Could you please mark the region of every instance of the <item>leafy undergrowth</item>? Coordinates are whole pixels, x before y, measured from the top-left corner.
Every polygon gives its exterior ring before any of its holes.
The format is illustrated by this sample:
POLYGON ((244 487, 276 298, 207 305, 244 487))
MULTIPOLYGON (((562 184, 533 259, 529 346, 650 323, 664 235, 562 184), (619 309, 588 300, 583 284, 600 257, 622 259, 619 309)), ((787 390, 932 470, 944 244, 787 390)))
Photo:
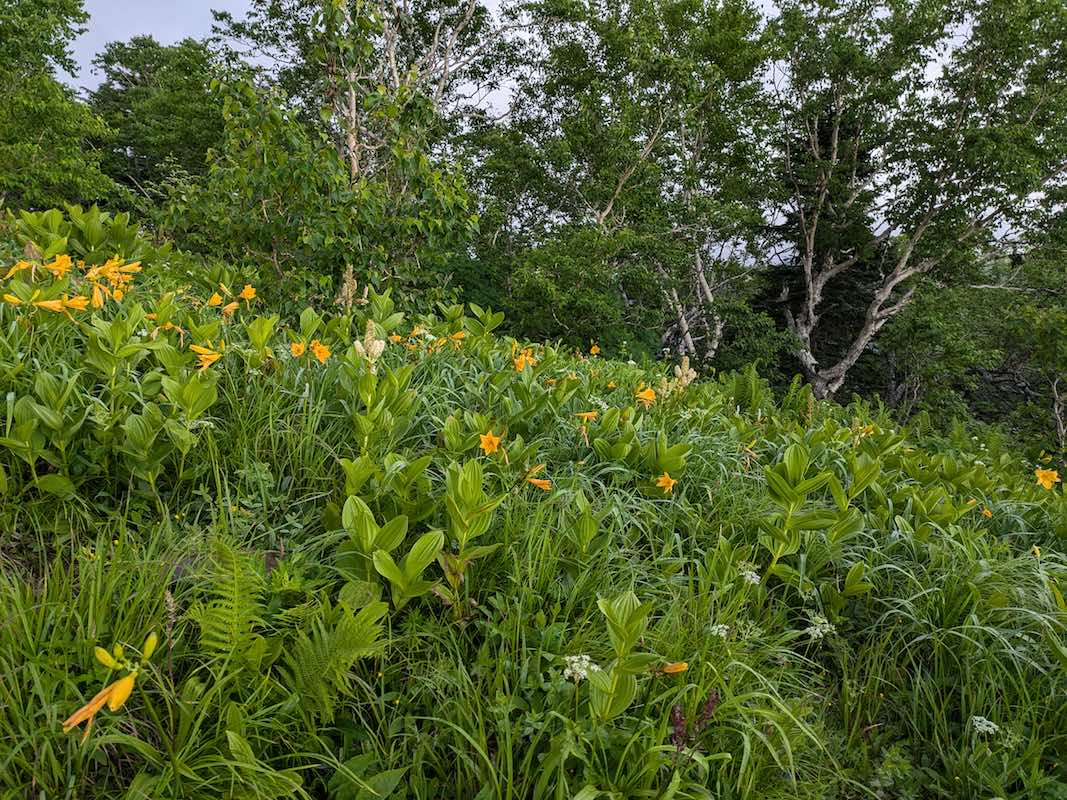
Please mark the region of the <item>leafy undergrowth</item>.
POLYGON ((1065 686, 1067 504, 1055 464, 1026 464, 990 442, 904 430, 865 406, 817 403, 800 385, 776 401, 752 373, 696 382, 684 366, 663 375, 628 364, 495 337, 500 315, 453 306, 413 321, 396 311, 388 295, 325 317, 309 310, 287 328, 253 292, 205 282, 171 293, 120 258, 104 271, 55 258, 59 245, 6 280, 0 372, 6 403, 0 450, 4 493, 0 594, 0 786, 8 797, 653 798, 1067 798, 1065 686))

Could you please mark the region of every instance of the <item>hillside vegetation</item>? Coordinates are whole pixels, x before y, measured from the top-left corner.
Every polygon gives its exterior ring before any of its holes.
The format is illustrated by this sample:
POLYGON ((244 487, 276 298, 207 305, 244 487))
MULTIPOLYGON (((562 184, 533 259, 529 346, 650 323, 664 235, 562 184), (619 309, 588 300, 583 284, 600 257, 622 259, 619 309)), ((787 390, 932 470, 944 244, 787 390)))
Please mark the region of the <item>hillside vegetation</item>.
POLYGON ((1067 562, 1067 502, 1056 463, 1026 461, 989 439, 902 425, 868 404, 819 402, 800 381, 776 397, 754 371, 699 379, 687 364, 644 365, 498 335, 503 315, 479 307, 441 304, 430 313, 404 313, 391 295, 351 286, 333 311, 276 312, 240 272, 199 268, 144 239, 126 219, 77 210, 21 218, 19 248, 4 264, 0 374, 4 403, 0 456, 0 793, 11 798, 628 798, 1067 798, 1067 562))
POLYGON ((242 274, 281 315, 327 304, 352 282, 386 292, 408 313, 465 302, 506 313, 501 334, 586 351, 595 340, 608 356, 637 360, 687 357, 700 373, 753 369, 781 396, 799 373, 818 399, 865 398, 906 422, 923 413, 942 430, 964 421, 983 439, 989 426, 1032 460, 1067 454, 1067 2, 1052 0, 229 0, 226 11, 186 2, 170 16, 151 4, 116 27, 107 14, 89 15, 83 0, 5 0, 0 10, 0 209, 39 211, 76 204, 135 214, 153 234, 206 263, 242 274), (182 31, 202 31, 204 38, 175 40, 182 31), (86 29, 100 50, 86 53, 86 29))

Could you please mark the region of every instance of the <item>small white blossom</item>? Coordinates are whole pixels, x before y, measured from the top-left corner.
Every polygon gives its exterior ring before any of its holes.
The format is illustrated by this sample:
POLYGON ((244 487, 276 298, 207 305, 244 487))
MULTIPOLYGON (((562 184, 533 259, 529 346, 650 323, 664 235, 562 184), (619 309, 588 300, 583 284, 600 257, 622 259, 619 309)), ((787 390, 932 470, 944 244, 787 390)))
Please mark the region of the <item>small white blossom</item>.
POLYGON ((728 637, 730 630, 730 626, 726 624, 711 624, 708 629, 708 633, 712 636, 724 639, 728 637))
POLYGON ((757 572, 751 569, 740 570, 740 576, 748 583, 754 585, 759 585, 761 582, 761 577, 757 572))
POLYGON ((970 720, 972 726, 977 733, 990 735, 999 733, 999 726, 990 720, 982 716, 972 716, 970 720))
POLYGON ((572 656, 564 656, 563 660, 567 663, 563 673, 564 678, 573 680, 577 683, 587 678, 589 673, 599 670, 599 667, 593 663, 588 655, 576 655, 572 656))
POLYGON ((804 632, 813 640, 822 640, 825 636, 837 633, 835 627, 824 616, 816 614, 811 616, 811 624, 804 632))

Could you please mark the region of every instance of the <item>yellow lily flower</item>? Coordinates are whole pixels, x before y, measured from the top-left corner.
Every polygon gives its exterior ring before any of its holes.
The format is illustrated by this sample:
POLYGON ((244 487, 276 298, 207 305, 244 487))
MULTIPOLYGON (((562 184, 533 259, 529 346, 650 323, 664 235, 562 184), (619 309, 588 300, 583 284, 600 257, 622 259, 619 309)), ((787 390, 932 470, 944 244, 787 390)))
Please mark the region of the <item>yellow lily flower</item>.
POLYGON ((17 273, 28 269, 33 270, 34 266, 30 261, 21 260, 10 268, 4 276, 2 280, 7 280, 17 273))
POLYGON ((1046 490, 1052 490, 1055 484, 1061 482, 1061 478, 1056 470, 1037 468, 1034 473, 1037 479, 1037 483, 1046 490))
POLYGON ((196 354, 200 365, 199 371, 203 372, 220 359, 225 346, 225 342, 221 342, 217 352, 212 346, 210 340, 206 346, 194 345, 190 345, 190 350, 196 354))
POLYGON ((70 256, 66 254, 57 255, 52 263, 44 266, 44 269, 50 271, 55 278, 62 278, 70 269, 72 265, 72 260, 70 256))
POLYGON ((485 455, 489 455, 497 451, 502 437, 496 436, 491 429, 488 433, 480 435, 480 447, 483 451, 485 455))
POLYGON ((310 344, 311 351, 315 358, 323 365, 331 355, 331 351, 329 347, 315 338, 310 344))
POLYGON ((34 301, 32 304, 37 307, 56 313, 63 313, 65 310, 64 304, 62 299, 50 300, 34 301))
POLYGON ((672 493, 674 487, 678 482, 677 480, 672 478, 666 471, 656 480, 656 486, 662 489, 665 495, 666 494, 672 493))
POLYGON ((655 391, 650 387, 639 387, 635 394, 635 397, 637 401, 643 404, 646 409, 650 408, 655 401, 656 395, 655 391))
POLYGON ((87 739, 91 731, 95 715, 106 703, 110 711, 114 712, 119 710, 127 701, 134 687, 137 673, 133 672, 108 685, 77 711, 62 723, 63 732, 66 733, 83 722, 87 722, 82 738, 83 742, 87 739))
POLYGON ((518 355, 513 358, 514 367, 517 372, 522 373, 527 366, 533 367, 537 362, 534 356, 532 348, 524 348, 518 355))

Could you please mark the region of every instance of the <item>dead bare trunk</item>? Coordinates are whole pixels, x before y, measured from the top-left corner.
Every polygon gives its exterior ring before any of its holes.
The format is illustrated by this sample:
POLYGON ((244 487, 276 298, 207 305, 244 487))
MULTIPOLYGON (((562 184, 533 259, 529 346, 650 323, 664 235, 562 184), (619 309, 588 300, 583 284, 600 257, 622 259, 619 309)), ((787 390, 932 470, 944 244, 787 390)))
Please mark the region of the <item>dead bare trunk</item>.
POLYGON ((704 360, 709 362, 714 358, 721 343, 725 322, 715 310, 715 300, 714 295, 707 281, 699 246, 694 253, 694 269, 696 284, 696 295, 705 332, 704 360), (711 318, 710 325, 708 319, 709 313, 711 318))
POLYGON ((1058 376, 1053 382, 1051 386, 1053 398, 1053 417, 1055 425, 1059 449, 1062 453, 1067 447, 1067 397, 1059 391, 1059 380, 1058 376))
POLYGON ((690 354, 696 355, 696 348, 685 312, 675 289, 669 285, 669 277, 666 272, 661 266, 657 266, 657 271, 663 283, 663 290, 672 309, 676 316, 678 326, 682 339, 684 351, 681 355, 690 354))
POLYGON ((350 173, 350 180, 354 184, 360 171, 359 137, 358 132, 359 120, 357 116, 357 101, 355 87, 355 75, 350 72, 347 77, 348 84, 347 91, 347 104, 345 116, 346 132, 346 142, 350 173))

